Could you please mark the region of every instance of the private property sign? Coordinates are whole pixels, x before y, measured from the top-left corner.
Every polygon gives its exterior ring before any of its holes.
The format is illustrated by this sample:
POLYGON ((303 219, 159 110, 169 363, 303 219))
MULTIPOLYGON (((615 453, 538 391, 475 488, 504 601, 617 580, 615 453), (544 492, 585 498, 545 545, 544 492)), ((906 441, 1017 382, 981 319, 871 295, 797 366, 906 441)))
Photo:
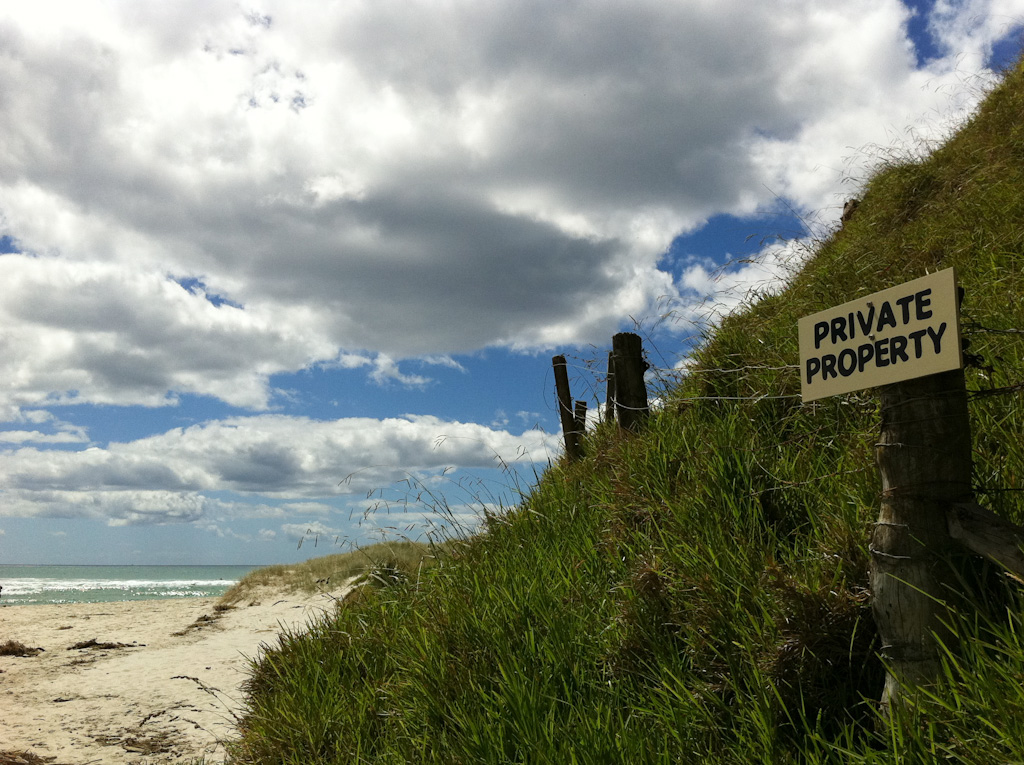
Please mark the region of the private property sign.
POLYGON ((962 364, 957 287, 955 270, 950 268, 800 319, 798 323, 801 367, 802 400, 806 402, 826 397, 960 368, 962 364))

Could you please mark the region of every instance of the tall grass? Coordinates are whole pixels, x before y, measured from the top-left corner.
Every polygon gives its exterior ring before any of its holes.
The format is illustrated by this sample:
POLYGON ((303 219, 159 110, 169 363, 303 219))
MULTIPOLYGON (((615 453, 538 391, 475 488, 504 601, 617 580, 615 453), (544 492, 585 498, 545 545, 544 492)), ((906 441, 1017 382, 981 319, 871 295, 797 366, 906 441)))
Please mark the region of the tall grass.
POLYGON ((881 722, 876 704, 885 674, 869 606, 867 540, 880 498, 873 454, 878 425, 877 403, 869 391, 800 405, 795 321, 801 316, 946 266, 956 266, 966 293, 963 314, 972 367, 968 369, 978 497, 1010 519, 1022 520, 1023 422, 1016 387, 1024 381, 1024 74, 1019 68, 990 96, 971 123, 932 155, 883 167, 866 188, 858 212, 842 231, 826 239, 786 290, 726 319, 695 355, 696 365, 635 436, 602 425, 587 436, 583 461, 554 464, 515 510, 488 515, 483 534, 449 543, 444 556, 420 577, 395 577, 301 634, 288 632, 252 669, 233 763, 248 763, 838 763, 1024 762, 1024 652, 1018 584, 988 568, 979 573, 981 604, 952 623, 943 679, 881 722))

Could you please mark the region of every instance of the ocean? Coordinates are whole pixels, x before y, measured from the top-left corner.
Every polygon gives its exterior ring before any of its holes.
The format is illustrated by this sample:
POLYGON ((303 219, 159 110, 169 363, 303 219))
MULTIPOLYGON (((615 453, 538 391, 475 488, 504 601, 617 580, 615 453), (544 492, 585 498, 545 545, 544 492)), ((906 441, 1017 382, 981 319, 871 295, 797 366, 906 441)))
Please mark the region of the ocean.
POLYGON ((204 597, 219 597, 243 576, 258 566, 82 566, 60 565, 0 565, 0 606, 122 601, 173 598, 204 597))

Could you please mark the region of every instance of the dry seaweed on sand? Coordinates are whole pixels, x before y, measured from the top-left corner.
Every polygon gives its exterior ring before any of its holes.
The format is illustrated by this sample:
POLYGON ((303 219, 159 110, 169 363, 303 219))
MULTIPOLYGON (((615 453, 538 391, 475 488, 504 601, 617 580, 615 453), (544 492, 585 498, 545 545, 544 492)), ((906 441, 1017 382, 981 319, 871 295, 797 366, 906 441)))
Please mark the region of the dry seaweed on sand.
MULTIPOLYGON (((8 640, 0 645, 0 656, 29 657, 35 656, 44 651, 42 647, 29 647, 18 641, 8 640)), ((0 765, 4 765, 1 760, 0 765)))
POLYGON ((56 757, 43 757, 26 750, 19 751, 15 750, 0 751, 0 765, 62 765, 55 762, 56 757))
POLYGON ((100 642, 95 639, 91 639, 82 641, 69 646, 67 650, 111 650, 129 648, 144 647, 143 645, 135 643, 129 644, 117 642, 100 642))

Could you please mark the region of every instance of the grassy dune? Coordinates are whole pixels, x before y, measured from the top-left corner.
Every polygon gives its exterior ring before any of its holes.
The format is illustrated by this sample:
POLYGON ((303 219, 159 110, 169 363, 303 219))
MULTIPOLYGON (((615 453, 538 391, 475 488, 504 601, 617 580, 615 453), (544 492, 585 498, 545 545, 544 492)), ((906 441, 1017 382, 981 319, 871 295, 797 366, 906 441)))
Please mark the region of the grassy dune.
POLYGON ((1020 585, 991 569, 981 571, 977 608, 950 626, 960 645, 948 653, 943 681, 881 726, 876 705, 884 675, 869 604, 867 538, 880 501, 874 447, 878 431, 877 399, 869 390, 803 405, 798 397, 797 318, 947 266, 957 267, 964 290, 963 323, 971 357, 968 375, 977 500, 1016 522, 1024 521, 1024 418, 1020 399, 1024 376, 1024 73, 1018 68, 992 93, 974 119, 933 153, 885 163, 864 190, 861 206, 842 230, 824 240, 786 289, 725 320, 696 355, 696 365, 635 437, 604 426, 587 436, 583 461, 553 465, 517 509, 489 518, 484 534, 449 544, 445 555, 423 575, 393 577, 303 635, 286 635, 252 670, 246 707, 232 753, 233 763, 703 763, 987 763, 1024 761, 1024 653, 1020 585))
POLYGON ((312 558, 302 563, 267 566, 250 572, 224 594, 219 601, 222 606, 231 606, 257 595, 260 590, 267 589, 283 592, 313 593, 320 591, 326 592, 339 589, 346 581, 355 578, 357 582, 370 587, 405 579, 418 579, 435 561, 442 552, 441 546, 405 541, 397 541, 374 544, 348 552, 312 558))

